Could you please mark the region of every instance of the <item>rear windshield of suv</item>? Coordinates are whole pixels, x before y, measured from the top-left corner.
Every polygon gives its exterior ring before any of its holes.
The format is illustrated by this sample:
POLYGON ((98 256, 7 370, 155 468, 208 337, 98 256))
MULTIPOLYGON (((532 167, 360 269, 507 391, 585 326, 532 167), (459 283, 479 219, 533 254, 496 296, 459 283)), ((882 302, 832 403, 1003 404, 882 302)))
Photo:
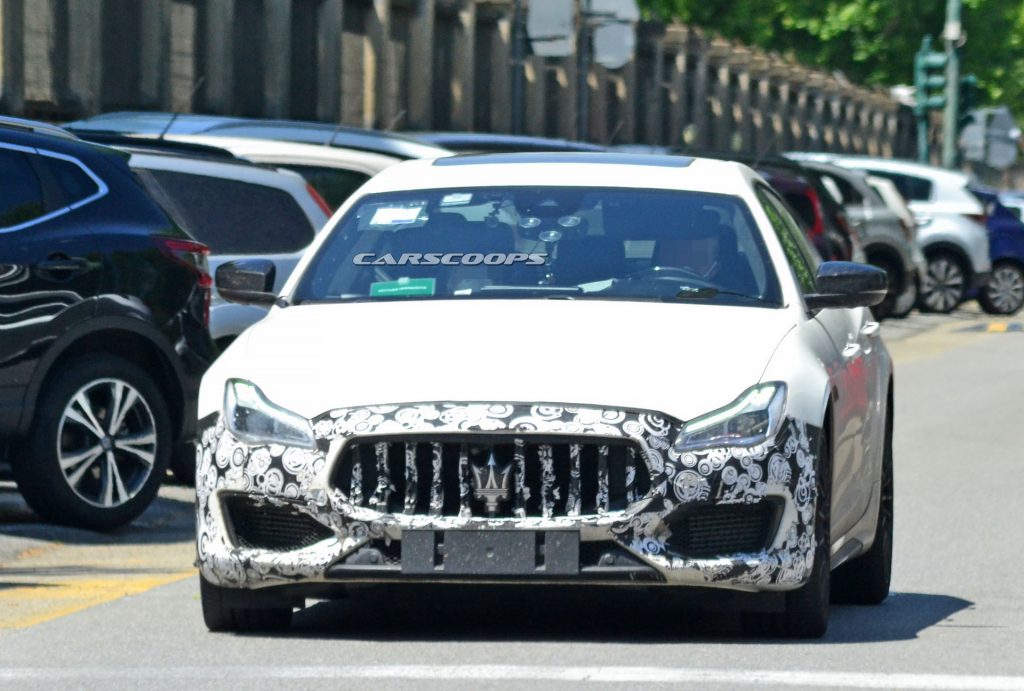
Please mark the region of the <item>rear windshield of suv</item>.
POLYGON ((932 196, 932 182, 925 178, 880 170, 868 170, 871 175, 891 180, 895 185, 902 196, 908 201, 929 201, 932 196))
POLYGON ((136 171, 143 183, 174 219, 194 238, 207 245, 213 254, 228 255, 253 255, 286 254, 302 250, 313 240, 315 229, 295 199, 285 191, 272 187, 241 181, 187 173, 150 169, 136 171))
POLYGON ((745 201, 733 195, 662 190, 573 187, 489 187, 422 190, 365 196, 340 220, 306 269, 292 298, 299 302, 423 299, 540 298, 646 300, 780 307, 780 288, 760 232, 745 201))

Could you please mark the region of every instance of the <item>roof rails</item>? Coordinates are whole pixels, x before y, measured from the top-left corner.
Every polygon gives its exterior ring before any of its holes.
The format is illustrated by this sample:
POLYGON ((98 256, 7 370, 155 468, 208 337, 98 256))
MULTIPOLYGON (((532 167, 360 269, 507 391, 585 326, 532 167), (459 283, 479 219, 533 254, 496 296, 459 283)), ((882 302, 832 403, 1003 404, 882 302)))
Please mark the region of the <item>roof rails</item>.
POLYGON ((60 127, 46 123, 30 120, 6 116, 0 116, 0 128, 12 129, 24 132, 53 136, 70 140, 80 140, 76 135, 60 127))

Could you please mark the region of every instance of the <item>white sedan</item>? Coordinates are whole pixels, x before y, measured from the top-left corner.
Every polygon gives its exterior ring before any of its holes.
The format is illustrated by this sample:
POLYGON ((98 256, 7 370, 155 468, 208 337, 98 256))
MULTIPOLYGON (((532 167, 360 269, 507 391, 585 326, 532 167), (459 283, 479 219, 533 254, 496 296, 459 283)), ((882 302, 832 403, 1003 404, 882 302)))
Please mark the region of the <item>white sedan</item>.
POLYGON ((243 260, 220 267, 217 288, 230 300, 274 305, 268 317, 244 333, 204 376, 199 403, 201 441, 197 449, 198 549, 204 617, 211 630, 285 627, 306 598, 340 596, 347 584, 375 582, 555 583, 687 588, 712 602, 758 609, 786 636, 819 636, 827 627, 829 600, 880 603, 888 594, 892 544, 892 364, 869 309, 886 295, 885 272, 855 263, 819 263, 781 199, 752 171, 737 163, 679 157, 575 153, 490 155, 407 162, 387 169, 355 193, 311 247, 278 295, 270 262, 243 260))

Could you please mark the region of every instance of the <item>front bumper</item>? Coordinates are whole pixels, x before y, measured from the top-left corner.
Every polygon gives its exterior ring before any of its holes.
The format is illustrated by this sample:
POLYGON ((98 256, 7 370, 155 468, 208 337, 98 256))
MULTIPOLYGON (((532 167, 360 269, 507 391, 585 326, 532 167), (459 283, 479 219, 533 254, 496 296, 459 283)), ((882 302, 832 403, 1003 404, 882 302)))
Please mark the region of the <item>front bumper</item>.
MULTIPOLYGON (((803 422, 788 418, 776 439, 754 448, 719 448, 680 456, 671 448, 681 422, 654 413, 548 405, 444 403, 333 410, 312 420, 319 447, 316 451, 275 446, 249 446, 230 436, 218 414, 203 419, 197 449, 197 562, 205 579, 225 587, 258 588, 288 584, 435 580, 439 578, 360 557, 373 545, 401 555, 404 537, 415 537, 422 546, 424 531, 527 531, 569 537, 581 554, 586 546, 610 546, 625 556, 616 568, 610 564, 580 565, 554 578, 538 573, 527 581, 643 582, 676 585, 712 586, 751 591, 790 590, 805 583, 813 565, 816 456, 820 430, 803 422), (453 434, 592 436, 596 439, 627 440, 639 448, 650 479, 649 490, 620 510, 580 515, 550 515, 504 518, 388 512, 353 503, 340 488, 333 486, 334 468, 348 442, 398 435, 426 439, 453 434), (718 508, 726 510, 771 505, 777 507, 770 535, 761 550, 696 558, 680 552, 672 534, 680 518, 697 509, 718 508), (278 549, 253 548, 236 539, 226 506, 237 499, 287 512, 313 525, 315 539, 278 549)), ((447 580, 498 581, 484 567, 447 580)))

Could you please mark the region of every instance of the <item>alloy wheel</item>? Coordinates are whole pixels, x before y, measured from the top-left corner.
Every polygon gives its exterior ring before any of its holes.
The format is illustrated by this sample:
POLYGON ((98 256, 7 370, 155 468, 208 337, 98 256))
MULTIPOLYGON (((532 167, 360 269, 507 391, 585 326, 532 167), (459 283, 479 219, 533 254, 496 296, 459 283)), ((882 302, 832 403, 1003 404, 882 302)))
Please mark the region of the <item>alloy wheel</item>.
POLYGON ((950 312, 959 304, 963 296, 965 288, 965 279, 963 271, 958 262, 945 256, 941 256, 929 261, 928 270, 923 282, 923 300, 928 309, 938 312, 950 312))
POLYGON ((1019 310, 1024 302, 1024 279, 1020 270, 1013 266, 1003 265, 995 269, 985 290, 989 301, 996 312, 1000 314, 1012 314, 1019 310))
POLYGON ((91 381, 76 392, 64 407, 57 433, 57 455, 63 477, 76 495, 90 504, 105 508, 120 506, 138 494, 153 471, 158 443, 155 419, 148 403, 135 387, 118 378, 105 378, 91 381))

